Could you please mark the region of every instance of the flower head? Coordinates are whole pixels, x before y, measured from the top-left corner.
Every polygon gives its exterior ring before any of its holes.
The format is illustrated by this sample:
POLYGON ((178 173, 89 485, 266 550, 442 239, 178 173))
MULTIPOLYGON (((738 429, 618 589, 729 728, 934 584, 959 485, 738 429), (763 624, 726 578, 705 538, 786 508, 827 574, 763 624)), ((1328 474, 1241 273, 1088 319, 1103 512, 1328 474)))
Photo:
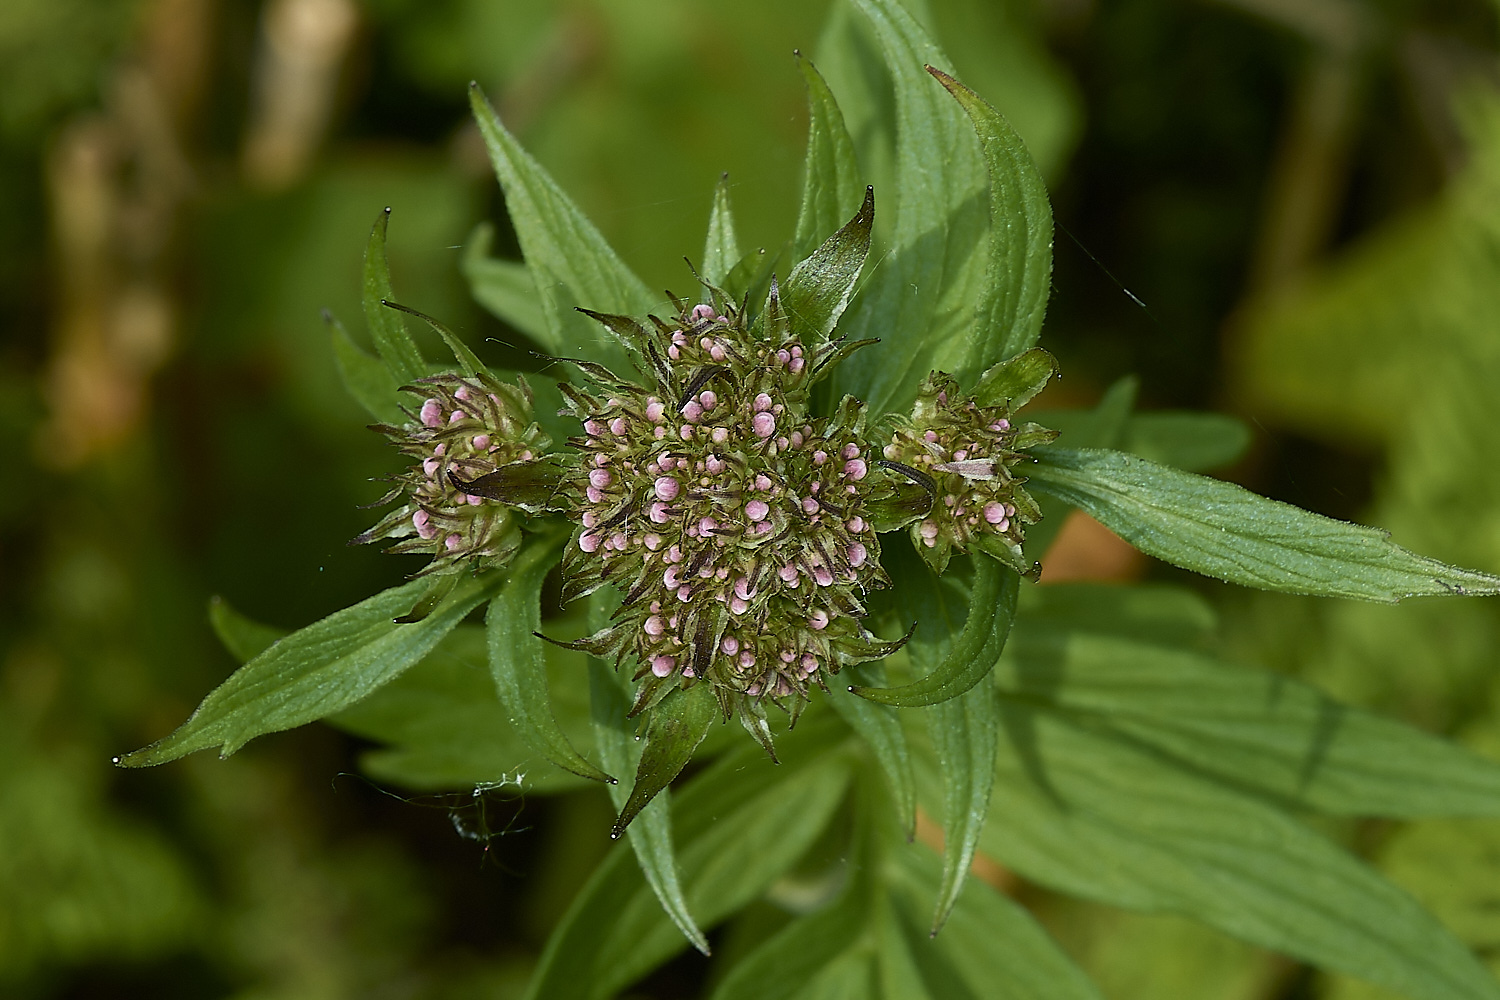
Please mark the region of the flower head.
POLYGON ((691 306, 679 300, 676 318, 646 327, 621 317, 595 317, 631 344, 654 377, 648 389, 593 366, 585 367, 599 391, 564 386, 569 412, 582 422, 583 435, 570 440, 580 457, 568 486, 579 526, 564 558, 564 598, 580 597, 608 581, 626 595, 612 627, 573 645, 639 665, 639 711, 677 687, 707 681, 725 708, 756 716, 766 697, 797 711, 812 687, 844 664, 885 655, 900 644, 879 641, 861 626, 866 591, 889 583, 880 566, 873 502, 891 488, 864 443, 864 405, 848 397, 828 419, 807 414, 808 388, 842 352, 835 343, 805 344, 778 316, 774 284, 764 323, 749 326, 743 312, 712 288, 712 301, 691 306))
POLYGON ((497 496, 495 480, 522 478, 520 473, 538 468, 551 441, 531 419, 532 395, 524 380, 512 385, 483 373, 467 376, 444 374, 422 379, 403 389, 419 400, 402 426, 378 425, 402 453, 415 458, 415 464, 395 479, 396 486, 379 503, 403 502, 354 542, 365 543, 387 538, 399 539, 388 551, 430 553, 433 559, 421 573, 444 573, 472 563, 480 567, 504 564, 520 544, 520 534, 513 507, 527 507, 525 494, 497 496))

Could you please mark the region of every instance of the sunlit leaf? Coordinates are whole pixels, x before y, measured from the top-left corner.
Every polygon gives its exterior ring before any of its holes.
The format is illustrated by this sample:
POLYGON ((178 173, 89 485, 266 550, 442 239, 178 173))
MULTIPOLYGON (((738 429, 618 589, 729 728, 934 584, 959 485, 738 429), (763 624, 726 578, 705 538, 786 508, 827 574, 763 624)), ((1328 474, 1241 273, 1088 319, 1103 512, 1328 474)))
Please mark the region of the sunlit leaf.
POLYGON ((618 838, 638 812, 682 771, 706 736, 718 713, 717 701, 707 683, 700 683, 688 688, 675 689, 659 702, 650 713, 645 745, 630 796, 615 823, 611 835, 618 838))
POLYGON ((794 321, 794 329, 814 338, 827 336, 834 328, 846 307, 869 251, 875 209, 873 188, 867 188, 862 206, 851 220, 826 240, 807 258, 794 267, 781 289, 781 302, 794 321))
POLYGON ((716 185, 700 271, 703 278, 712 284, 721 285, 733 267, 741 258, 729 197, 729 175, 724 173, 716 185))
POLYGON ((993 366, 977 380, 973 390, 975 401, 982 406, 1007 406, 1013 409, 1019 409, 1036 396, 1059 371, 1058 362, 1050 353, 1039 348, 1030 348, 993 366))
POLYGON ((923 70, 925 65, 948 65, 947 57, 898 0, 855 0, 855 6, 871 22, 894 87, 896 131, 893 246, 880 264, 879 278, 856 300, 840 329, 852 339, 879 338, 880 346, 853 355, 834 376, 834 396, 849 393, 868 402, 872 414, 904 410, 915 396, 917 382, 930 369, 963 360, 965 335, 970 326, 983 266, 977 253, 987 224, 982 208, 988 181, 976 137, 960 106, 923 70))
POLYGON ((364 316, 377 352, 398 386, 408 384, 427 373, 426 365, 414 341, 407 330, 400 315, 385 308, 382 303, 394 298, 386 252, 386 242, 390 211, 388 207, 376 220, 368 241, 364 265, 362 296, 364 316))
MULTIPOLYGON (((929 66, 929 71, 956 99, 968 115, 979 138, 990 180, 990 228, 985 275, 964 361, 975 370, 997 360, 1010 358, 1034 346, 1039 337, 1051 290, 1053 219, 1045 184, 1022 140, 1004 117, 978 95, 942 71, 929 66)), ((960 368, 960 377, 969 373, 960 368)))
POLYGON ((425 577, 383 592, 286 636, 244 665, 205 698, 187 721, 168 737, 118 760, 124 766, 146 766, 163 763, 201 749, 218 746, 226 757, 254 737, 288 729, 319 719, 355 702, 387 682, 431 651, 447 632, 502 585, 506 575, 496 572, 464 579, 432 613, 417 623, 396 623, 430 587, 425 577))
POLYGON ((806 82, 809 104, 809 130, 804 169, 802 197, 794 238, 794 259, 802 259, 845 222, 850 208, 861 198, 860 172, 843 116, 827 84, 814 66, 798 55, 798 66, 806 82))
POLYGON ((540 299, 549 336, 547 344, 560 354, 583 357, 625 371, 628 358, 620 347, 603 338, 599 326, 572 310, 579 306, 602 312, 639 316, 648 312, 661 302, 623 263, 591 223, 549 175, 512 137, 476 85, 470 92, 470 104, 505 195, 507 208, 540 299))
POLYGON ((1182 472, 1112 450, 1036 448, 1037 462, 1026 469, 1033 487, 1081 508, 1144 553, 1190 570, 1231 582, 1263 589, 1391 602, 1411 595, 1500 594, 1500 578, 1422 557, 1392 543, 1384 531, 1328 518, 1255 495, 1236 485, 1182 472))

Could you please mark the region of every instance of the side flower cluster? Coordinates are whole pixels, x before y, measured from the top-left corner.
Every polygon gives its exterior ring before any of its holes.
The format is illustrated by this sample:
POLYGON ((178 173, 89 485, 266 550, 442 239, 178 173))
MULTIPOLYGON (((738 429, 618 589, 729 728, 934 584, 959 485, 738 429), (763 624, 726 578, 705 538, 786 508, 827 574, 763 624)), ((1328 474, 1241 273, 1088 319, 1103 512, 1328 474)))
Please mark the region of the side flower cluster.
POLYGON ((419 400, 403 426, 376 425, 402 453, 415 459, 412 467, 394 478, 394 488, 376 504, 402 503, 353 543, 367 543, 382 539, 397 539, 390 552, 431 554, 432 560, 421 573, 444 573, 470 565, 483 569, 504 564, 520 545, 521 537, 513 506, 473 491, 472 482, 501 474, 513 467, 531 467, 552 443, 532 420, 532 394, 523 379, 512 385, 482 372, 471 376, 445 374, 423 379, 403 389, 419 400))
POLYGON ((962 394, 956 381, 944 372, 932 372, 923 382, 910 418, 897 418, 891 440, 884 448, 884 458, 922 476, 934 493, 930 512, 911 526, 912 543, 938 574, 944 570, 953 552, 983 551, 1012 566, 1024 575, 1036 577, 1040 567, 1026 562, 1021 550, 1025 526, 1039 521, 1041 513, 1014 470, 1027 448, 1056 439, 1057 433, 1033 423, 1014 424, 1011 404, 981 406, 973 396, 962 394))
POLYGON ((648 331, 619 317, 598 317, 618 333, 628 331, 657 377, 652 388, 639 387, 596 368, 585 369, 602 385, 598 394, 565 385, 569 412, 582 422, 585 435, 570 441, 582 458, 571 488, 580 524, 564 560, 564 598, 582 595, 609 581, 626 594, 612 626, 574 646, 639 664, 639 711, 678 687, 702 681, 711 684, 724 710, 763 718, 759 702, 767 697, 797 712, 813 686, 847 663, 884 656, 899 645, 874 638, 861 626, 866 591, 886 585, 870 503, 887 476, 864 451, 862 404, 847 398, 831 419, 808 417, 806 392, 835 350, 812 348, 791 335, 754 337, 745 327, 741 312, 717 293, 713 304, 680 305, 677 319, 648 331))

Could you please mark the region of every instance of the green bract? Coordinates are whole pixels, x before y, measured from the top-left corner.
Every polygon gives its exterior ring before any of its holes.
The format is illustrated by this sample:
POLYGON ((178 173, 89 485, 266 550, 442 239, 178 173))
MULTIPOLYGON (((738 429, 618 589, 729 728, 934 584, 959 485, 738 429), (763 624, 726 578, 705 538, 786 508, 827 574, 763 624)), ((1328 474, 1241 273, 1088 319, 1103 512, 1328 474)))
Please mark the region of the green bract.
MULTIPOLYGON (((1412 730, 1336 705, 1312 689, 1216 661, 1205 642, 1214 615, 1190 592, 1172 588, 1033 587, 1043 545, 1068 507, 1082 508, 1149 555, 1235 584, 1385 602, 1420 594, 1497 594, 1500 579, 1414 555, 1374 530, 1317 516, 1186 471, 1233 458, 1246 434, 1226 417, 1131 415, 1135 384, 1122 381, 1095 410, 1027 422, 1020 413, 1058 369, 1037 343, 1051 282, 1051 215, 1040 175, 1001 114, 943 71, 944 53, 896 0, 856 0, 829 32, 843 77, 828 82, 805 60, 811 125, 800 216, 786 250, 741 254, 726 185, 715 191, 698 295, 665 301, 651 294, 545 171, 517 143, 476 89, 471 97, 526 263, 488 259, 483 236, 463 262, 479 299, 560 362, 530 376, 491 372, 444 328, 453 370, 432 369, 406 331, 385 270, 383 215, 366 251, 365 312, 377 358, 335 328, 334 349, 349 387, 413 464, 385 500, 400 505, 363 537, 433 557, 416 579, 282 638, 219 608, 214 624, 247 662, 174 733, 121 763, 148 765, 325 717, 422 759, 420 744, 476 782, 493 779, 498 757, 546 791, 604 780, 632 846, 607 858, 553 933, 531 986, 533 998, 612 996, 749 903, 801 865, 823 865, 796 918, 759 941, 720 982, 718 997, 816 995, 1095 997, 1092 986, 1020 906, 965 876, 979 848, 1035 882, 1127 907, 1184 913, 1244 939, 1426 999, 1500 998, 1500 987, 1432 918, 1385 881, 1292 818, 1291 809, 1342 815, 1500 814, 1500 768, 1412 730), (874 203, 834 93, 848 96, 891 175, 889 240, 878 245, 874 203), (489 659, 493 699, 452 694, 452 649, 483 647, 489 659), (919 806, 937 815, 946 834, 941 866, 910 839, 919 806), (533 389, 561 405, 567 441, 551 441, 532 420, 533 389), (545 579, 559 564, 565 617, 542 605, 545 579), (735 715, 756 740, 716 738, 718 723, 735 715), (890 84, 889 117, 868 81, 890 84), (484 629, 463 621, 485 604, 484 629)), ((432 773, 386 762, 385 777, 423 785, 432 773)))

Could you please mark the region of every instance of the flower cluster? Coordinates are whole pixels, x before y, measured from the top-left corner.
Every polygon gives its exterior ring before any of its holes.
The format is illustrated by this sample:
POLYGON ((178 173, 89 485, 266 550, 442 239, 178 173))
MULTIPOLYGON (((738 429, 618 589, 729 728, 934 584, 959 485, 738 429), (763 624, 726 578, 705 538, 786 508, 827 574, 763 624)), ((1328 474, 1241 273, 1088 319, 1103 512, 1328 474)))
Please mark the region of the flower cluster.
POLYGON ((935 570, 942 573, 953 551, 983 550, 1029 576, 1040 572, 1034 564, 1027 565, 1021 550, 1025 525, 1037 522, 1042 514, 1012 469, 1022 460, 1024 449, 1056 439, 1056 432, 1031 423, 1015 425, 1010 403, 984 407, 972 396, 962 394, 955 379, 943 372, 932 372, 923 382, 910 418, 896 418, 891 442, 884 447, 884 457, 929 479, 934 495, 930 512, 911 526, 913 544, 935 570))
POLYGON ((837 351, 829 343, 814 349, 786 331, 752 334, 736 306, 716 292, 713 303, 679 304, 677 319, 649 331, 614 317, 598 317, 618 333, 628 330, 656 378, 654 388, 642 389, 593 366, 586 370, 602 387, 598 394, 567 385, 568 411, 583 423, 584 435, 570 441, 582 455, 572 486, 580 525, 564 559, 564 598, 579 596, 609 581, 626 595, 612 627, 574 645, 640 665, 639 710, 677 687, 703 679, 712 685, 724 709, 755 712, 762 697, 799 709, 810 687, 844 664, 885 655, 898 645, 877 640, 860 625, 865 591, 886 585, 870 501, 881 496, 887 474, 864 451, 862 404, 847 398, 832 418, 811 418, 806 411, 807 389, 837 351))
POLYGON ((498 502, 473 485, 516 467, 529 468, 539 461, 551 442, 531 419, 532 395, 524 380, 512 385, 482 373, 466 376, 445 374, 422 379, 404 389, 420 401, 403 426, 377 425, 401 451, 417 462, 394 480, 396 485, 377 505, 405 501, 353 542, 366 543, 381 539, 400 539, 388 551, 399 553, 430 553, 433 559, 421 573, 447 572, 473 562, 482 567, 504 564, 522 541, 512 504, 498 502))

